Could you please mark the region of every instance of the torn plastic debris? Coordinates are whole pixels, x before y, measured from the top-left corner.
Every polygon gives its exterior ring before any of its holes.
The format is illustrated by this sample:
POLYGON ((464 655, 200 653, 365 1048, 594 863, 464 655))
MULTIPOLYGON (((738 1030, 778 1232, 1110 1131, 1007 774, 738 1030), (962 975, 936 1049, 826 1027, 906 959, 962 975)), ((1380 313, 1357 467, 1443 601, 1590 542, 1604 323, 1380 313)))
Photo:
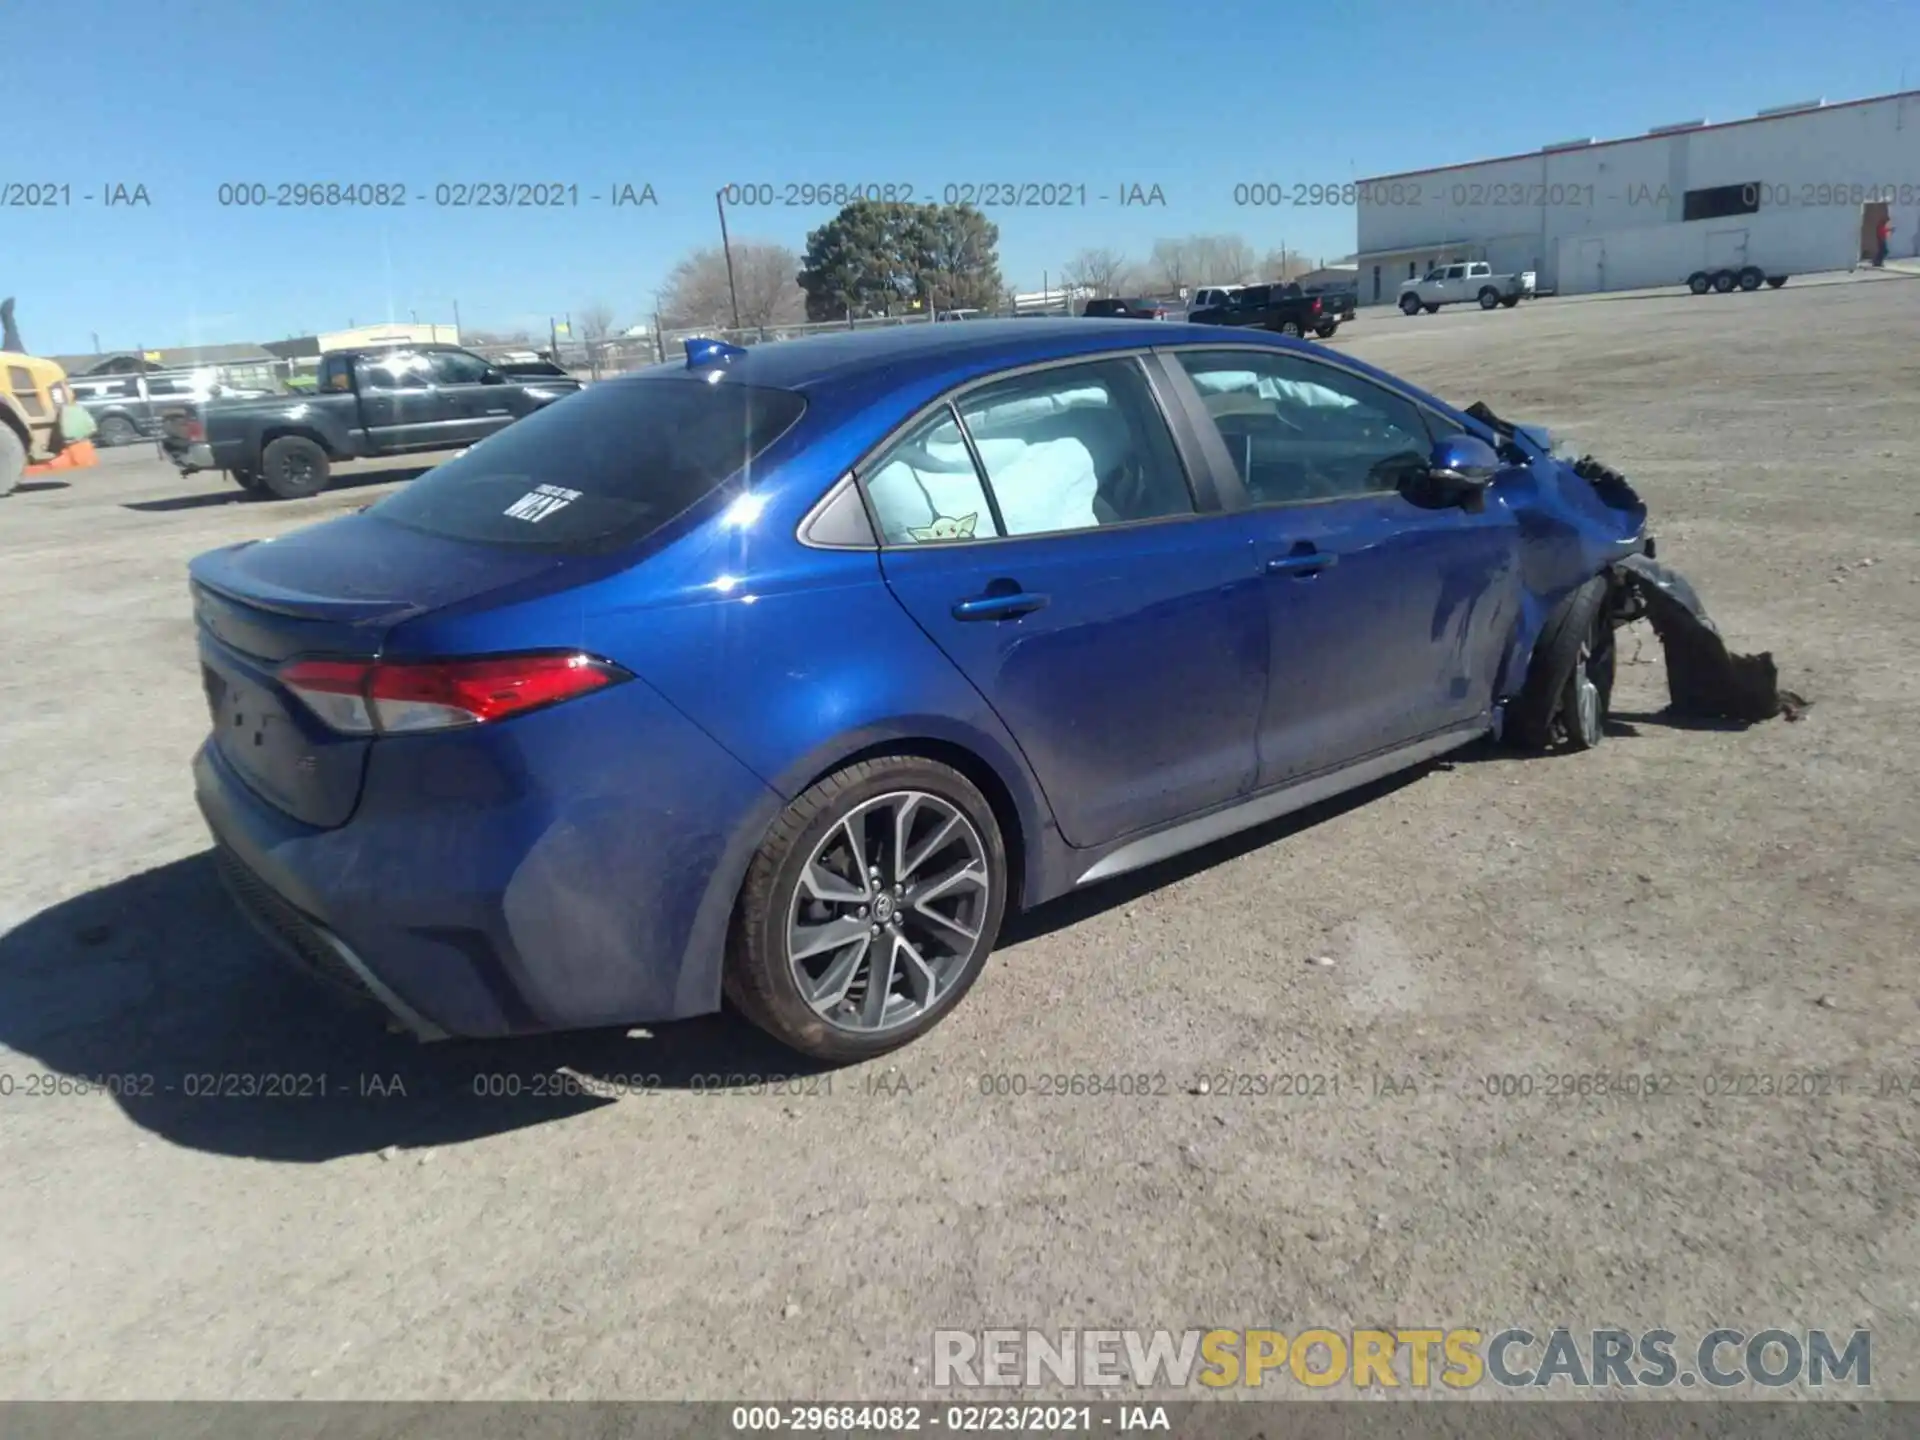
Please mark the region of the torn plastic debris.
POLYGON ((1689 583, 1676 572, 1643 555, 1629 555, 1613 566, 1640 600, 1665 653, 1671 711, 1677 715, 1753 723, 1787 712, 1795 720, 1807 702, 1779 689, 1777 668, 1769 651, 1754 655, 1733 654, 1689 583))

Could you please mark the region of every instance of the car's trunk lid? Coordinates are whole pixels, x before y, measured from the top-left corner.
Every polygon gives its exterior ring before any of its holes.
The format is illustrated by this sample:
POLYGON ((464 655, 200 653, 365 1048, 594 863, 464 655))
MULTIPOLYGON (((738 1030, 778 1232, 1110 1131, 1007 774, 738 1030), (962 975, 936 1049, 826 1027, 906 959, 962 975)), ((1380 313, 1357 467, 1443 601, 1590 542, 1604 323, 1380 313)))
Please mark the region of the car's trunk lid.
POLYGON ((360 516, 350 516, 269 541, 252 542, 203 554, 189 565, 202 672, 216 746, 221 756, 257 795, 298 820, 324 829, 346 823, 358 802, 371 738, 332 731, 277 679, 277 668, 297 656, 376 657, 392 627, 416 616, 522 580, 557 563, 556 558, 446 540, 360 516))

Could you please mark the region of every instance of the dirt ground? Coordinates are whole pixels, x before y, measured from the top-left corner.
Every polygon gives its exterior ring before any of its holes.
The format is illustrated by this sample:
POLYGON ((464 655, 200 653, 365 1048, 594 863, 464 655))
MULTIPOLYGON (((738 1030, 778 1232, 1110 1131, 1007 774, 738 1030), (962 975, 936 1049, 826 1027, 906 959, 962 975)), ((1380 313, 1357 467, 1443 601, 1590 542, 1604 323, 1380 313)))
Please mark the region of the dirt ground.
POLYGON ((1454 399, 1552 425, 1630 475, 1652 507, 1663 556, 1691 577, 1736 647, 1772 650, 1808 715, 1740 731, 1669 724, 1656 641, 1625 639, 1614 735, 1588 755, 1523 760, 1487 748, 1023 918, 955 1016, 893 1060, 770 1094, 737 1078, 794 1072, 794 1062, 731 1019, 504 1045, 413 1046, 282 972, 229 909, 213 878, 186 768, 205 727, 183 564, 206 547, 284 530, 383 494, 379 475, 305 503, 243 503, 214 476, 180 480, 142 449, 0 503, 0 765, 0 1395, 16 1398, 929 1397, 936 1328, 1590 1326, 1870 1329, 1875 1396, 1920 1398, 1920 992, 1913 981, 1920 892, 1920 282, 1890 273, 1728 296, 1537 301, 1510 312, 1369 313, 1333 342, 1454 399), (1653 1098, 1566 1096, 1552 1075, 1665 1075, 1653 1098), (221 1076, 321 1076, 326 1098, 223 1096, 221 1076), (1054 1096, 1052 1075, 1165 1077, 1165 1094, 1054 1096), (550 1093, 560 1073, 664 1078, 619 1100, 550 1093), (147 1093, 74 1095, 79 1076, 147 1093))

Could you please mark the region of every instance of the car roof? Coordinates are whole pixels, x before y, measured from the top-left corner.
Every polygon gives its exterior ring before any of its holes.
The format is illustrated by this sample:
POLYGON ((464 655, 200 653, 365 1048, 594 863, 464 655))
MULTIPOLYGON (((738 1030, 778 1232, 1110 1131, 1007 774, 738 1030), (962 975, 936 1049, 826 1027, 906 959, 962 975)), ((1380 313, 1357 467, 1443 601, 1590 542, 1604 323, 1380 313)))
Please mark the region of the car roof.
MULTIPOLYGON (((958 326, 921 323, 775 342, 749 347, 724 366, 705 372, 724 383, 794 390, 838 412, 912 390, 930 395, 981 376, 1026 365, 1144 349, 1192 346, 1211 348, 1270 348, 1335 362, 1458 418, 1457 408, 1400 377, 1373 367, 1347 353, 1331 356, 1323 348, 1269 332, 1167 321, 1046 317, 985 319, 958 326)), ((688 376, 684 357, 599 383, 614 386, 688 376)))
MULTIPOLYGON (((810 337, 752 346, 724 368, 728 382, 812 392, 866 385, 881 381, 902 383, 920 379, 958 381, 967 375, 1084 354, 1090 355, 1207 338, 1219 340, 1219 331, 1208 327, 1171 326, 1164 322, 1090 321, 1080 318, 1049 317, 1041 318, 988 318, 957 328, 921 323, 810 337)), ((683 357, 640 373, 656 375, 686 368, 683 357)))

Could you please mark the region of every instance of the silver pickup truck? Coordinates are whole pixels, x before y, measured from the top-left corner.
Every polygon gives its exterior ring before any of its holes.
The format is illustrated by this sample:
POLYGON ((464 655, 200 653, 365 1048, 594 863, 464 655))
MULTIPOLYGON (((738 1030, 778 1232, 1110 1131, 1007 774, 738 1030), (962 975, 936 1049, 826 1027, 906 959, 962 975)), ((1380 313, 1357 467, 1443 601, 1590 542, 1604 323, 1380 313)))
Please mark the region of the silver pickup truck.
POLYGON ((1433 313, 1446 304, 1474 302, 1487 311, 1501 305, 1512 309, 1522 298, 1532 298, 1536 285, 1535 271, 1495 274, 1487 262, 1455 262, 1433 267, 1422 279, 1406 281, 1401 287, 1398 303, 1402 311, 1409 316, 1422 312, 1433 313))

